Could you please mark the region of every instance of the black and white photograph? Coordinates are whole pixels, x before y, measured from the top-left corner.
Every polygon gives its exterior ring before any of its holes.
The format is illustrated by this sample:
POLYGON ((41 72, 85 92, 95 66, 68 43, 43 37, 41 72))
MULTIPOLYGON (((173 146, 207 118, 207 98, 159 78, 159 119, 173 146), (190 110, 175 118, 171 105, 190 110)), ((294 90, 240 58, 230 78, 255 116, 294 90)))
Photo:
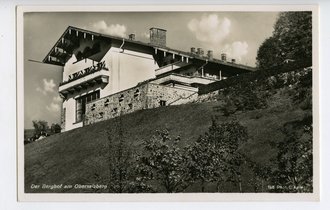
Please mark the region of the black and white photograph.
POLYGON ((289 7, 241 7, 225 9, 221 7, 186 7, 169 9, 132 7, 128 9, 74 10, 59 10, 19 7, 17 11, 18 43, 18 80, 18 139, 18 200, 28 200, 29 196, 61 196, 68 198, 75 194, 83 196, 127 196, 165 196, 182 196, 182 200, 219 199, 234 196, 236 201, 247 195, 256 199, 261 196, 286 200, 291 197, 304 200, 319 200, 318 89, 314 81, 318 75, 318 44, 317 40, 318 11, 316 6, 293 6, 289 7))

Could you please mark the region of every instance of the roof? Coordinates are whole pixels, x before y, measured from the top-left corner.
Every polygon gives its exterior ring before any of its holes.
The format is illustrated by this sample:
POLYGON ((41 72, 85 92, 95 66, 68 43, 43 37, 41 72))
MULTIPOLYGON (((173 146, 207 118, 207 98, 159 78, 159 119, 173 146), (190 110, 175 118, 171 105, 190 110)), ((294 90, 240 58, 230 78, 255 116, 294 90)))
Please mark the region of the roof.
POLYGON ((167 30, 160 28, 154 27, 152 27, 148 30, 155 29, 163 31, 167 31, 167 30))
POLYGON ((99 33, 79 28, 71 26, 68 26, 67 28, 45 57, 42 62, 50 64, 63 66, 66 62, 72 55, 72 51, 70 50, 75 44, 74 40, 69 39, 74 35, 71 35, 76 33, 77 37, 82 36, 89 36, 93 39, 102 39, 120 41, 120 42, 125 41, 127 47, 127 44, 131 44, 131 46, 138 46, 143 47, 150 52, 154 52, 155 49, 160 50, 167 52, 171 52, 176 54, 202 61, 206 61, 212 64, 219 64, 231 67, 240 69, 244 71, 255 71, 256 69, 252 67, 245 65, 224 61, 214 58, 210 60, 207 56, 203 56, 167 47, 162 46, 158 46, 154 44, 133 40, 126 38, 99 33))

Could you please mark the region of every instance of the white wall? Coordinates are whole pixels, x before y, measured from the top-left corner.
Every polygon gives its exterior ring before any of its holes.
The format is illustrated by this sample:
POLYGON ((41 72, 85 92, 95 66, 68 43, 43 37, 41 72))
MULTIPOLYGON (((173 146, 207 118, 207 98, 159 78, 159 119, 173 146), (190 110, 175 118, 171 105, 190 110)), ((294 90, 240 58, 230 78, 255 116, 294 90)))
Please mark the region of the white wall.
POLYGON ((80 60, 79 62, 75 62, 77 61, 75 55, 73 54, 72 56, 67 62, 64 67, 63 77, 63 81, 67 81, 69 76, 70 75, 74 73, 84 69, 93 65, 93 61, 89 59, 84 60, 86 59, 80 60))
MULTIPOLYGON (((65 131, 83 126, 82 122, 80 123, 76 123, 76 98, 99 89, 100 91, 100 98, 105 97, 114 93, 136 86, 140 82, 155 77, 155 69, 159 68, 155 61, 153 59, 152 55, 126 50, 122 51, 121 49, 112 47, 100 61, 105 61, 105 66, 110 70, 108 71, 109 77, 109 83, 104 87, 97 87, 76 93, 68 96, 69 98, 63 102, 63 109, 66 108, 65 131)), ((78 61, 77 63, 74 54, 64 67, 63 77, 63 81, 67 81, 69 75, 89 67, 93 65, 93 61, 89 59, 78 61)))
POLYGON ((63 104, 63 109, 66 108, 65 125, 65 131, 80 127, 82 127, 82 122, 78 123, 75 122, 75 113, 76 115, 75 109, 76 103, 75 99, 71 98, 68 98, 70 99, 64 101, 63 104))
POLYGON ((155 77, 155 70, 159 68, 157 64, 154 60, 152 55, 126 50, 123 51, 118 48, 111 48, 105 57, 107 56, 110 58, 111 56, 111 61, 112 76, 111 80, 113 84, 113 93, 114 93, 136 86, 140 82, 155 77))

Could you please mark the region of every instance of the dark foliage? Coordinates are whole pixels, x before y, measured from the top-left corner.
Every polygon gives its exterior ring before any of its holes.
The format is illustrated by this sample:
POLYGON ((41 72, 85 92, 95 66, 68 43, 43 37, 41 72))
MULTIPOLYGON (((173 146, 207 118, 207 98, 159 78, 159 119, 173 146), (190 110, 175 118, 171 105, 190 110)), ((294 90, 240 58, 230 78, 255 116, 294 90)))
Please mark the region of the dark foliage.
POLYGON ((38 121, 33 121, 33 125, 35 132, 33 133, 37 136, 41 136, 40 135, 47 132, 49 128, 48 123, 48 122, 40 120, 38 121))
POLYGON ((312 12, 302 11, 304 12, 284 12, 280 13, 278 18, 274 26, 274 30, 272 36, 264 41, 258 50, 257 57, 257 67, 260 69, 266 69, 281 65, 285 62, 289 62, 294 61, 299 62, 303 62, 307 60, 312 61, 312 12))
POLYGON ((223 111, 225 117, 238 111, 253 110, 265 108, 267 107, 267 103, 266 102, 267 96, 263 93, 257 90, 255 82, 243 82, 245 83, 240 83, 240 84, 233 87, 226 88, 224 92, 223 90, 223 94, 225 98, 224 103, 221 110, 223 111))
POLYGON ((219 81, 203 86, 199 87, 199 94, 205 94, 209 93, 213 91, 219 90, 231 87, 235 87, 238 84, 246 84, 253 81, 261 82, 272 76, 278 75, 278 74, 282 73, 295 71, 298 72, 304 70, 304 68, 312 66, 312 64, 311 60, 303 60, 305 61, 286 63, 282 64, 279 66, 274 67, 266 69, 256 71, 239 75, 238 76, 230 77, 224 80, 219 81))
POLYGON ((116 124, 115 131, 111 132, 109 130, 107 131, 108 145, 108 176, 106 179, 108 183, 108 192, 113 193, 129 193, 144 192, 148 192, 152 191, 150 187, 136 180, 134 156, 132 146, 125 141, 125 137, 121 118, 118 118, 116 124))
POLYGON ((146 186, 151 186, 149 187, 158 192, 163 192, 164 190, 169 193, 178 192, 182 192, 188 185, 186 179, 185 160, 183 154, 178 145, 181 137, 177 137, 174 139, 170 139, 169 133, 166 129, 158 132, 151 139, 147 139, 144 141, 143 150, 142 154, 138 156, 137 161, 137 169, 138 173, 137 180, 141 182, 146 186), (160 188, 156 187, 160 185, 160 188))
POLYGON ((270 180, 271 184, 276 187, 270 191, 277 192, 312 192, 313 190, 312 186, 313 168, 313 156, 312 139, 313 135, 312 126, 312 117, 307 115, 303 120, 299 121, 295 121, 290 123, 286 123, 283 127, 282 131, 285 135, 285 139, 277 144, 278 153, 275 159, 273 159, 273 163, 277 166, 271 173, 270 180))
POLYGON ((186 155, 187 159, 186 161, 188 176, 192 182, 201 182, 201 190, 203 193, 205 183, 215 182, 217 185, 217 191, 221 191, 221 185, 226 182, 231 182, 238 185, 238 191, 242 192, 241 166, 246 160, 245 155, 240 150, 240 146, 248 140, 247 129, 241 125, 236 120, 218 125, 214 119, 208 132, 194 143, 186 148, 186 155))
POLYGON ((59 124, 55 123, 52 124, 50 130, 51 128, 51 133, 55 134, 56 133, 60 133, 61 131, 61 126, 59 124))
POLYGON ((263 165, 255 162, 249 159, 247 159, 248 165, 250 169, 251 169, 253 174, 249 181, 249 184, 253 186, 254 192, 266 192, 268 191, 267 184, 269 183, 268 180, 270 176, 271 168, 268 166, 263 165))

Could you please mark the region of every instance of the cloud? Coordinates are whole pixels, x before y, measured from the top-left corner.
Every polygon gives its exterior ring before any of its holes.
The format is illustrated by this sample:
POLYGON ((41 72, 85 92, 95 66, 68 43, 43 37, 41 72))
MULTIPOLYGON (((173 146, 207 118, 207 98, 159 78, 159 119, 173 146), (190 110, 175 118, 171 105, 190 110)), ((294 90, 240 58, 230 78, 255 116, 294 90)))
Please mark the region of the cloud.
POLYGON ((39 92, 44 93, 42 94, 47 95, 48 92, 54 92, 55 90, 56 85, 55 84, 53 79, 50 79, 48 82, 48 80, 44 78, 43 81, 43 86, 41 89, 39 86, 35 89, 39 92))
POLYGON ((149 32, 145 32, 141 34, 143 38, 149 39, 150 37, 150 33, 149 32))
POLYGON ((205 15, 201 17, 202 18, 198 20, 196 19, 192 19, 188 24, 188 29, 195 34, 197 40, 211 44, 218 44, 222 42, 228 35, 230 33, 231 23, 230 19, 226 18, 227 17, 221 18, 219 18, 218 15, 214 14, 209 14, 211 15, 205 15))
POLYGON ((108 25, 107 24, 104 20, 102 20, 92 24, 93 31, 94 30, 98 32, 107 34, 116 36, 125 37, 126 37, 126 33, 127 29, 125 25, 118 24, 114 24, 108 25))
POLYGON ((230 44, 226 44, 224 48, 224 53, 227 53, 229 57, 234 58, 239 61, 241 61, 243 56, 247 55, 248 51, 248 43, 245 41, 236 41, 230 44))
POLYGON ((60 105, 56 103, 52 102, 51 103, 49 106, 46 106, 46 109, 51 112, 56 112, 60 111, 60 105))
POLYGON ((58 95, 53 97, 53 102, 59 103, 62 102, 62 98, 58 95))
POLYGON ((56 113, 58 113, 59 112, 61 108, 62 99, 58 94, 56 97, 55 95, 52 99, 52 103, 51 101, 50 105, 46 106, 46 109, 51 112, 56 113))

